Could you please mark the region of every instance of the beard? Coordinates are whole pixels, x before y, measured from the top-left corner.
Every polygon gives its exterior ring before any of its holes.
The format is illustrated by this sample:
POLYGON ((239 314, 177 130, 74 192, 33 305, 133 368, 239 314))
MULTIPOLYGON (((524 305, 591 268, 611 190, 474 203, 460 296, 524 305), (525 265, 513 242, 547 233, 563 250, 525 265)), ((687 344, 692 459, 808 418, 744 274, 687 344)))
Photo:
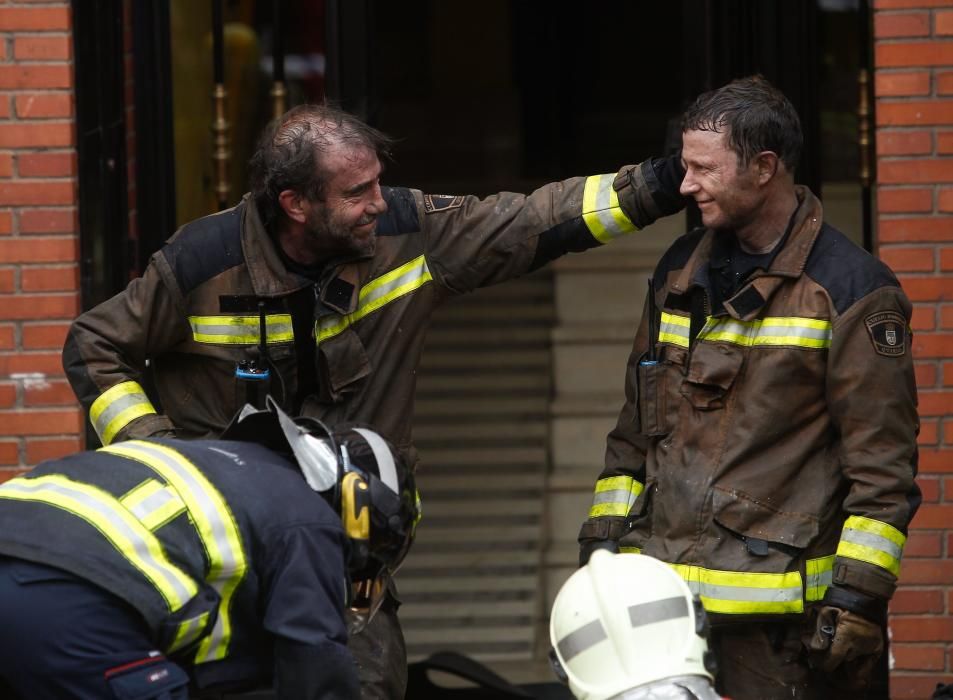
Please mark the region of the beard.
POLYGON ((374 219, 370 217, 364 217, 353 225, 349 226, 342 222, 335 219, 327 208, 321 207, 312 209, 306 221, 308 234, 323 258, 347 256, 367 256, 374 253, 376 241, 376 237, 374 229, 369 233, 358 232, 354 227, 371 223, 374 219))

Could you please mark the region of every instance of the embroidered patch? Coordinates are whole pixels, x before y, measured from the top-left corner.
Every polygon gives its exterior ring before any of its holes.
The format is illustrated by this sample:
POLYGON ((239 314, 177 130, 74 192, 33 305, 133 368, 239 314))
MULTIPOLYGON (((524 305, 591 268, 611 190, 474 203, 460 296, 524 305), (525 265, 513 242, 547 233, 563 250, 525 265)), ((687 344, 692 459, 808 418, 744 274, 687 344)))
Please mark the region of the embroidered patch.
POLYGON ((424 205, 426 213, 429 214, 461 207, 464 200, 464 196, 438 195, 429 195, 424 195, 424 205))
POLYGON ((887 311, 872 314, 866 317, 865 322, 876 352, 881 355, 894 357, 901 356, 905 353, 906 341, 906 322, 902 315, 895 312, 887 311))

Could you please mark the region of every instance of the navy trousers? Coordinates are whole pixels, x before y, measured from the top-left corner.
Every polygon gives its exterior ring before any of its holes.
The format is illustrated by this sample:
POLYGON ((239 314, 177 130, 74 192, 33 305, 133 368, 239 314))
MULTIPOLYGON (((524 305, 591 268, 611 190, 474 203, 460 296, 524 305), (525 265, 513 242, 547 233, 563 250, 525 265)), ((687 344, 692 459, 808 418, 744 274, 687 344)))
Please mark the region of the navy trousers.
POLYGON ((62 570, 21 560, 0 557, 0 663, 0 689, 11 690, 24 700, 59 700, 66 698, 97 700, 116 698, 121 700, 188 700, 188 677, 184 670, 154 649, 145 623, 136 611, 114 595, 62 570))

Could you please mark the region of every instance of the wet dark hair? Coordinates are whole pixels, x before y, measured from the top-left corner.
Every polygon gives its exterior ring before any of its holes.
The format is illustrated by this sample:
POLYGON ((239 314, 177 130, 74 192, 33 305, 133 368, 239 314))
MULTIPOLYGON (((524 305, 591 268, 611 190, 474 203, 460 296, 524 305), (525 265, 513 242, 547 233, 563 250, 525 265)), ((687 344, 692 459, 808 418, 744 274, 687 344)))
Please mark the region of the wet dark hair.
POLYGON ((689 130, 727 132, 729 147, 737 154, 740 166, 746 166, 759 152, 774 151, 792 174, 798 165, 803 142, 803 136, 798 114, 788 99, 762 76, 755 75, 735 80, 720 88, 700 95, 683 115, 681 125, 683 132, 689 130))
POLYGON ((265 226, 270 230, 283 214, 279 201, 279 193, 288 189, 296 191, 311 201, 323 199, 327 182, 327 174, 322 165, 322 159, 331 149, 342 145, 370 148, 382 162, 389 160, 393 140, 385 134, 335 106, 327 104, 309 104, 295 107, 270 123, 261 136, 256 151, 250 161, 250 191, 265 226))

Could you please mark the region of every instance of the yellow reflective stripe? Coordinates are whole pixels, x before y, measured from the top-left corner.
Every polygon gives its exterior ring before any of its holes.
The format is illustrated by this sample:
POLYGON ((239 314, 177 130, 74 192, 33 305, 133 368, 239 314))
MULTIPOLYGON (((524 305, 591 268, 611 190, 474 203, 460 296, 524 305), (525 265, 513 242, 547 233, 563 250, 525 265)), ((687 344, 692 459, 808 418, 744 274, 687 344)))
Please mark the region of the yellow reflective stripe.
POLYGON ((769 614, 800 613, 804 609, 802 579, 799 572, 775 573, 758 573, 712 570, 690 565, 672 564, 672 568, 684 579, 693 593, 699 596, 706 610, 717 613, 730 614, 769 614))
POLYGON ((896 576, 899 572, 902 553, 906 538, 899 530, 886 523, 860 516, 850 516, 845 522, 836 555, 866 562, 881 567, 896 576))
POLYGON ((155 414, 156 412, 141 386, 136 381, 127 381, 115 385, 100 395, 91 405, 89 415, 91 424, 104 445, 110 444, 117 433, 135 419, 144 415, 155 414))
POLYGON ((210 566, 206 581, 215 588, 221 597, 218 616, 212 631, 200 644, 196 657, 196 663, 221 659, 226 655, 231 637, 231 623, 229 608, 232 595, 247 570, 247 563, 237 523, 224 498, 199 469, 182 454, 163 445, 139 441, 130 441, 100 450, 137 461, 151 468, 173 487, 186 505, 191 519, 207 552, 210 566))
POLYGON ((822 599, 827 589, 832 584, 833 567, 835 556, 830 554, 829 556, 806 560, 806 580, 805 599, 808 601, 817 601, 822 599))
POLYGON ((815 349, 829 348, 831 343, 832 329, 830 321, 816 319, 792 317, 768 317, 745 322, 729 318, 713 318, 709 317, 699 335, 698 339, 710 342, 726 342, 747 347, 756 346, 797 346, 815 349))
POLYGON ((619 205, 618 194, 612 186, 616 174, 593 175, 586 179, 584 189, 582 217, 587 227, 595 239, 604 244, 619 236, 638 230, 619 205))
POLYGON ((198 593, 198 585, 188 574, 168 560, 159 540, 110 494, 94 486, 80 483, 59 475, 48 475, 43 477, 13 479, 0 488, 0 498, 42 503, 62 509, 84 520, 99 531, 121 555, 155 587, 173 614, 198 593))
POLYGON ((627 516, 632 506, 643 490, 643 484, 632 477, 623 475, 604 478, 597 481, 594 491, 593 502, 589 512, 589 518, 609 516, 616 516, 623 517, 627 516))
POLYGON ((628 553, 641 554, 643 548, 631 546, 620 546, 619 549, 620 553, 628 553))
POLYGON ((153 479, 148 479, 118 500, 150 530, 154 531, 184 511, 186 506, 175 490, 153 479))
POLYGON ((661 315, 658 341, 664 343, 669 343, 684 348, 689 348, 690 317, 671 314, 663 311, 661 315))
POLYGON ((422 255, 369 282, 363 286, 359 294, 358 307, 354 312, 340 316, 332 316, 320 319, 315 325, 316 338, 319 343, 341 333, 353 323, 386 305, 402 297, 415 291, 433 279, 425 258, 426 257, 422 255))
POLYGON ((208 618, 210 613, 206 611, 195 617, 184 621, 180 624, 175 637, 167 652, 174 652, 194 642, 205 629, 207 624, 208 618))
MULTIPOLYGON (((260 319, 258 315, 232 315, 230 316, 189 316, 188 320, 192 328, 193 338, 197 343, 216 344, 256 345, 260 343, 260 319)), ((269 314, 265 316, 266 326, 266 340, 267 344, 290 343, 294 338, 291 314, 269 314)))

